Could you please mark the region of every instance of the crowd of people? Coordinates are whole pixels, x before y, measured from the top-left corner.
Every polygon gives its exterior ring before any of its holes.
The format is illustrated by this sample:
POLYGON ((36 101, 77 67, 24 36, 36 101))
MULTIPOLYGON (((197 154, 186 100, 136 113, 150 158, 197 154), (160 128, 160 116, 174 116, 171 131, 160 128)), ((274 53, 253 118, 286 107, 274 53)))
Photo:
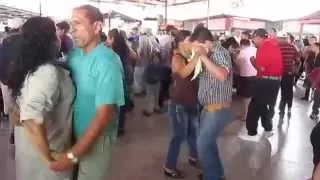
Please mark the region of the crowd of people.
MULTIPOLYGON (((257 29, 253 33, 246 31, 238 36, 222 39, 214 35, 202 25, 197 26, 192 32, 169 27, 164 35, 156 36, 147 28, 141 32, 136 28, 128 37, 123 30, 113 29, 106 34, 102 33, 104 18, 98 9, 90 5, 84 5, 74 9, 70 23, 64 22, 56 23, 47 17, 32 17, 18 27, 8 30, 8 34, 2 41, 0 51, 0 76, 4 110, 3 114, 8 117, 13 127, 11 142, 15 144, 16 176, 17 180, 69 180, 73 179, 84 180, 103 180, 110 176, 113 152, 116 138, 125 135, 127 113, 135 108, 134 96, 146 96, 143 113, 144 117, 151 117, 155 113, 162 113, 166 100, 168 105, 167 115, 172 123, 172 135, 167 155, 163 167, 164 176, 174 178, 184 178, 185 174, 178 169, 177 164, 181 145, 186 140, 189 146, 188 162, 194 167, 201 170, 200 179, 207 180, 220 180, 225 179, 224 169, 219 154, 217 140, 224 128, 232 119, 231 109, 234 89, 241 98, 241 109, 236 119, 245 121, 248 134, 239 138, 256 142, 258 133, 257 129, 259 119, 265 131, 265 137, 273 136, 273 118, 279 90, 281 88, 281 99, 279 107, 280 120, 287 115, 290 119, 293 100, 293 88, 306 70, 304 85, 307 91, 303 100, 310 100, 310 92, 314 90, 313 101, 313 110, 310 118, 315 121, 319 119, 320 92, 315 84, 320 80, 307 76, 316 73, 320 64, 320 45, 315 36, 311 36, 301 49, 297 47, 293 36, 289 34, 277 36, 275 30, 270 34, 264 29, 257 29)), ((314 148, 314 180, 318 179, 320 156, 319 146, 320 126, 319 123, 312 132, 311 141, 314 148)))

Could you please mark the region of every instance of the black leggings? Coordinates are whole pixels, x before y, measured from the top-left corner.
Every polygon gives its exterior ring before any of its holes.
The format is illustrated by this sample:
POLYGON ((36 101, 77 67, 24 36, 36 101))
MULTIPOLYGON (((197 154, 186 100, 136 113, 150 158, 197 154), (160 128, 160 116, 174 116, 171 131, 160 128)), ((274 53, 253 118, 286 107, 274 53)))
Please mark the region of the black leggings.
POLYGON ((320 123, 319 123, 313 128, 310 138, 313 149, 313 159, 314 167, 315 167, 319 164, 320 160, 320 123))
POLYGON ((161 80, 162 79, 160 83, 159 101, 159 107, 163 107, 165 101, 169 99, 170 93, 170 86, 172 82, 171 73, 171 69, 168 67, 163 66, 165 67, 162 70, 161 80))
POLYGON ((2 93, 1 88, 0 89, 0 115, 5 112, 3 112, 4 108, 4 105, 2 93))

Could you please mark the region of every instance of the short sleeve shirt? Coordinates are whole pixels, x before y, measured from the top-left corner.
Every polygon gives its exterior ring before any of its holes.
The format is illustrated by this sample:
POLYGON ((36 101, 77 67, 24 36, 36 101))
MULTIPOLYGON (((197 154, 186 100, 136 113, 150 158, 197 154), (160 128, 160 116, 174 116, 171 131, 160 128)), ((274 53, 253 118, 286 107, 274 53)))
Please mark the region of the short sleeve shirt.
MULTIPOLYGON (((38 67, 36 71, 28 75, 25 80, 21 89, 21 94, 17 100, 17 104, 20 110, 20 121, 34 120, 35 123, 40 124, 44 124, 50 149, 56 152, 62 152, 70 148, 72 128, 72 104, 74 100, 75 90, 69 72, 52 64, 46 64, 38 67)), ((33 157, 38 156, 37 153, 32 146, 25 135, 25 129, 21 127, 16 127, 15 133, 17 142, 20 142, 19 145, 18 151, 33 157)))
POLYGON ((213 50, 212 54, 211 54, 210 58, 212 62, 213 63, 218 66, 226 69, 229 73, 228 77, 225 81, 221 81, 217 79, 208 71, 206 67, 204 67, 202 72, 199 76, 199 83, 198 98, 200 105, 221 104, 231 102, 232 98, 232 81, 233 77, 232 66, 231 58, 229 52, 219 44, 217 44, 213 50))
MULTIPOLYGON (((119 56, 110 49, 102 44, 100 44, 90 52, 86 54, 80 49, 76 49, 71 52, 68 58, 68 63, 71 69, 74 82, 77 90, 77 94, 74 106, 74 130, 77 138, 81 137, 85 132, 96 114, 98 108, 104 105, 115 105, 119 111, 120 106, 124 105, 123 71, 123 68, 119 56)), ((114 115, 112 122, 106 129, 106 133, 112 133, 116 132, 117 126, 118 116, 114 115)))
POLYGON ((251 59, 256 57, 257 48, 250 46, 241 50, 238 58, 239 60, 239 62, 237 62, 240 67, 240 76, 244 77, 248 77, 255 76, 257 75, 257 71, 253 65, 252 64, 251 59))

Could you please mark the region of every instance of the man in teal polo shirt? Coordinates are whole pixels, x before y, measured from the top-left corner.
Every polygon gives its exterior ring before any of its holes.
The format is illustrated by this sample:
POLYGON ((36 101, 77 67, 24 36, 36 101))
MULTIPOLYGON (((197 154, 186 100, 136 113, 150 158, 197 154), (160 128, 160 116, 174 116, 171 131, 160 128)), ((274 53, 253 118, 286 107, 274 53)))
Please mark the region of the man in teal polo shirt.
POLYGON ((51 164, 51 169, 57 171, 62 171, 71 167, 75 164, 79 163, 78 180, 105 180, 110 174, 112 152, 117 132, 119 107, 124 105, 124 96, 122 67, 121 62, 117 54, 110 49, 104 46, 100 41, 100 34, 102 29, 103 17, 98 9, 90 5, 86 5, 74 9, 71 24, 72 34, 78 48, 72 51, 69 56, 68 61, 77 90, 77 94, 74 106, 74 131, 77 141, 71 150, 64 154, 58 156, 56 161, 51 164))

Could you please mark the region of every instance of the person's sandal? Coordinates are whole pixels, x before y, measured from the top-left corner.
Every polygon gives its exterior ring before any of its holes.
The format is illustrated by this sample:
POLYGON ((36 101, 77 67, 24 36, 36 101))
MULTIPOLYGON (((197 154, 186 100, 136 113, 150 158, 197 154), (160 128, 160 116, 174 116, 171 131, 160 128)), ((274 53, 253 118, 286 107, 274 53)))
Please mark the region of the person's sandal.
POLYGON ((142 113, 145 117, 149 117, 153 114, 151 113, 150 113, 145 110, 143 110, 142 113))
POLYGON ((170 172, 166 169, 164 167, 163 172, 164 170, 164 175, 171 178, 176 179, 181 179, 185 178, 180 171, 176 169, 174 170, 170 170, 170 172))

